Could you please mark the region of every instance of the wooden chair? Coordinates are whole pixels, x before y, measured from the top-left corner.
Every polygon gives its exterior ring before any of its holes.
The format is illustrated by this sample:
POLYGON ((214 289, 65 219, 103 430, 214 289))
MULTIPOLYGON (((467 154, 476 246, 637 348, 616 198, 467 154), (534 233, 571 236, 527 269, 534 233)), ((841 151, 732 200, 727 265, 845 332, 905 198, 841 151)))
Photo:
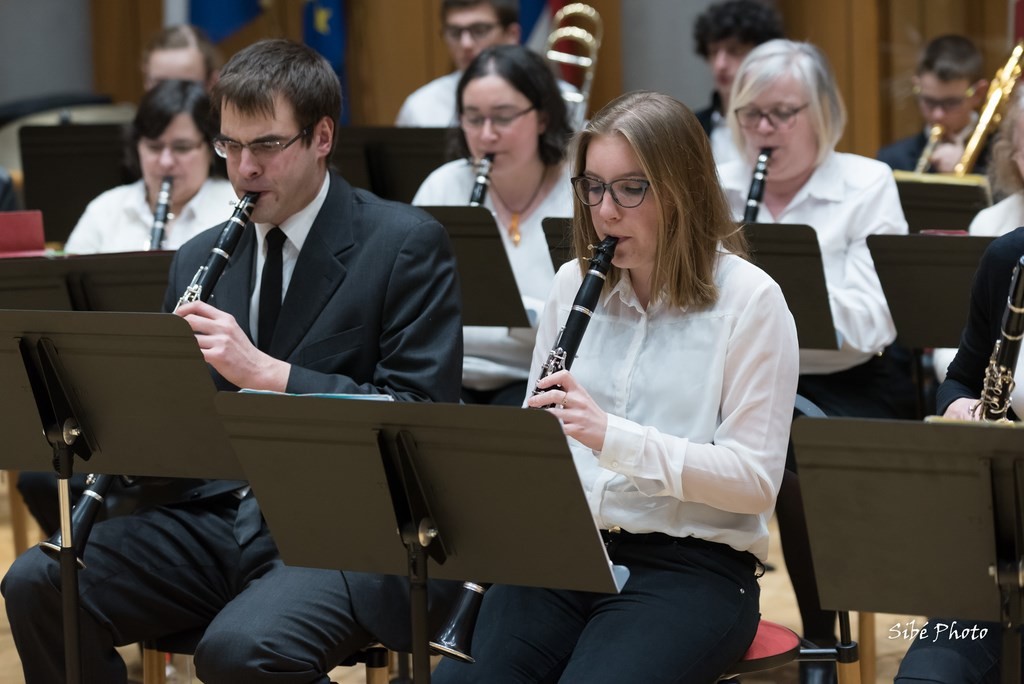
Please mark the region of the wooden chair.
MULTIPOLYGON (((143 645, 143 684, 166 684, 166 675, 167 653, 193 655, 203 632, 196 630, 166 637, 154 642, 148 642, 143 645)), ((344 667, 364 664, 366 673, 366 684, 389 684, 389 651, 379 644, 371 644, 341 663, 344 667)))

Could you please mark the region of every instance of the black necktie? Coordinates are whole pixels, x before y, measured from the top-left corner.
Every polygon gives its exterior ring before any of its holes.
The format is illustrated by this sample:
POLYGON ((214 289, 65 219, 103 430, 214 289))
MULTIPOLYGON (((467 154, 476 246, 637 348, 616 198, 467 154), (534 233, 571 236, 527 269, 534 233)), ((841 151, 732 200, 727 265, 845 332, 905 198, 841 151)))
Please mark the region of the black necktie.
POLYGON ((269 350, 280 310, 282 299, 282 247, 286 237, 280 228, 276 227, 269 231, 266 237, 267 253, 262 273, 258 320, 258 348, 265 352, 269 350))

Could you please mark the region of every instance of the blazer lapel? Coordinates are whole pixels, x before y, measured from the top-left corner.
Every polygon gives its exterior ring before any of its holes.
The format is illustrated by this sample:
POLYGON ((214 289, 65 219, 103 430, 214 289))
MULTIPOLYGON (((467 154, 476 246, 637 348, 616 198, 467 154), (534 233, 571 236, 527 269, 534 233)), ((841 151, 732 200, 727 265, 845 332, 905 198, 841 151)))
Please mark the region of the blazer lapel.
POLYGON ((328 195, 309 232, 295 266, 280 313, 269 353, 276 358, 288 359, 319 317, 345 277, 347 270, 340 255, 353 246, 351 188, 339 176, 332 174, 328 195))

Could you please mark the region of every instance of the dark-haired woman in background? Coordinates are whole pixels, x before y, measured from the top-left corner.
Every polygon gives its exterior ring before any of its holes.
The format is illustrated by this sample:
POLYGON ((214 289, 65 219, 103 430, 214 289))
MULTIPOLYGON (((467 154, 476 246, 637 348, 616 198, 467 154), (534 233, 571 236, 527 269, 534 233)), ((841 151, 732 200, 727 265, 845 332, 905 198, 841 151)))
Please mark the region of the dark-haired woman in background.
MULTIPOLYGON (((493 211, 524 306, 534 325, 555 275, 542 226, 545 217, 568 217, 572 215, 572 195, 564 153, 572 132, 559 87, 544 59, 524 47, 502 45, 485 49, 466 69, 457 87, 457 110, 460 127, 459 158, 438 168, 422 184, 412 202, 420 206, 467 205, 477 176, 475 162, 490 154, 494 155, 489 188, 483 206, 493 211)), ((471 327, 464 328, 465 357, 463 375, 463 400, 472 403, 521 405, 526 392, 526 382, 535 335, 535 328, 471 327)))
POLYGON ((74 254, 138 251, 148 249, 161 182, 166 176, 173 179, 169 219, 165 228, 164 249, 175 249, 198 233, 223 221, 236 195, 227 179, 211 177, 216 161, 212 145, 209 99, 202 85, 195 81, 161 81, 144 95, 132 124, 127 152, 131 165, 142 175, 139 181, 106 191, 90 202, 65 244, 65 251, 74 254))

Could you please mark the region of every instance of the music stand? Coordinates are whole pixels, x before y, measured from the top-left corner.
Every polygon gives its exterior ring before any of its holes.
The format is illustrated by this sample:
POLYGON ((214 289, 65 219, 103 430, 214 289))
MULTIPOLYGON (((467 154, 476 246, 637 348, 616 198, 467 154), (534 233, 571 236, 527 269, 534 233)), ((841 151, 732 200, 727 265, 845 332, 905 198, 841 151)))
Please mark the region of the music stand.
POLYGON ((309 396, 222 393, 215 399, 234 447, 286 564, 410 576, 413 626, 414 671, 417 681, 430 681, 425 592, 427 553, 435 560, 429 574, 436 578, 614 593, 620 588, 593 520, 558 420, 545 412, 506 407, 447 404, 369 402, 309 396))
POLYGON ((331 160, 351 184, 370 190, 382 198, 410 203, 419 187, 429 174, 449 160, 448 143, 453 129, 361 126, 351 126, 338 129, 338 141, 331 160))
POLYGON ((814 229, 806 225, 764 223, 751 223, 744 226, 753 262, 762 269, 778 283, 795 320, 800 348, 836 350, 839 346, 830 308, 819 243, 814 229))
POLYGON ((1015 629, 1021 625, 1023 591, 1019 571, 1023 560, 1024 431, 992 424, 936 423, 873 420, 798 418, 792 432, 821 603, 827 609, 947 616, 1001 622, 1004 626, 1003 682, 1020 680, 1020 639, 1015 629))
POLYGON ((915 233, 925 230, 951 230, 966 231, 975 215, 993 203, 987 179, 980 175, 970 175, 959 177, 947 174, 916 173, 896 170, 894 174, 901 204, 910 232, 915 233))
POLYGON ((5 389, 0 410, 0 428, 5 436, 4 469, 38 470, 43 461, 53 459, 60 478, 61 534, 60 554, 66 669, 69 683, 81 678, 77 614, 77 568, 71 531, 68 481, 73 473, 73 456, 89 460, 91 472, 107 474, 128 473, 166 477, 200 477, 240 479, 241 474, 221 424, 213 408, 214 386, 188 323, 172 314, 122 314, 56 311, 0 311, 0 381, 5 389), (40 439, 40 424, 46 439, 40 439))
POLYGON ((51 126, 24 126, 18 131, 22 159, 25 208, 43 210, 47 242, 61 243, 65 241, 90 201, 103 191, 131 181, 124 167, 125 128, 120 124, 75 124, 51 126))
POLYGON ((498 228, 490 211, 482 207, 454 206, 420 206, 444 226, 451 240, 456 259, 462 295, 462 310, 463 324, 469 326, 531 327, 498 228))
POLYGON ((572 230, 572 218, 562 217, 547 217, 542 220, 542 226, 548 246, 553 265, 556 271, 566 262, 573 258, 572 230))

